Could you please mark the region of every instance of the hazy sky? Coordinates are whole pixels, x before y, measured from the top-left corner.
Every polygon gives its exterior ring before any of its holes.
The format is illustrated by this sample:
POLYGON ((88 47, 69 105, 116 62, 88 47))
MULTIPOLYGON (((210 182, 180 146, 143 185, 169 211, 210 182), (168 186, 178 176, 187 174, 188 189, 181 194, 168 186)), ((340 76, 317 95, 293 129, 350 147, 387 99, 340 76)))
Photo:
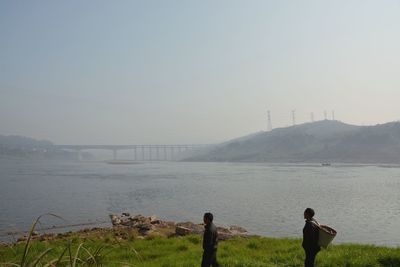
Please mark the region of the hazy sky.
POLYGON ((273 127, 291 125, 291 110, 295 109, 298 124, 310 120, 310 112, 314 112, 315 119, 323 119, 323 110, 335 110, 336 119, 353 124, 376 124, 400 119, 400 1, 320 1, 243 1, 98 1, 0 1, 0 134, 19 134, 52 141, 62 144, 212 143, 267 129, 266 111, 271 110, 273 127))

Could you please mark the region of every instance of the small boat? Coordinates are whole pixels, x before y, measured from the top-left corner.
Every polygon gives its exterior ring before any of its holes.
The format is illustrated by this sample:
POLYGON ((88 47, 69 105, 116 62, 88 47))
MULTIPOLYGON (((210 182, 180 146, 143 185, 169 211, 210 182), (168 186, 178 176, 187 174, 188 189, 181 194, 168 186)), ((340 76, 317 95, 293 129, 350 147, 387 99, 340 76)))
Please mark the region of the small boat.
POLYGON ((326 163, 321 163, 321 166, 331 166, 331 163, 328 163, 324 162, 326 163))

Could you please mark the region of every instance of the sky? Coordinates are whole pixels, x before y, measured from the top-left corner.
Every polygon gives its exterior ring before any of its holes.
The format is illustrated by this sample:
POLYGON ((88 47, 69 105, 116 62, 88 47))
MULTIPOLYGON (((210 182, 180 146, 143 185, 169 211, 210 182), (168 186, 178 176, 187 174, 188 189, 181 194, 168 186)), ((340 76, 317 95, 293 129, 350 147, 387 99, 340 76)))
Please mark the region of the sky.
POLYGON ((350 124, 371 125, 400 120, 400 1, 345 0, 341 1, 234 0, 218 1, 103 1, 99 0, 77 1, 19 1, 5 0, 0 2, 0 134, 15 134, 50 140, 57 144, 199 144, 216 143, 267 129, 267 110, 271 112, 273 128, 292 125, 291 111, 295 109, 296 123, 309 122, 312 111, 316 120, 322 120, 326 109, 329 119, 334 109, 336 119, 350 124))

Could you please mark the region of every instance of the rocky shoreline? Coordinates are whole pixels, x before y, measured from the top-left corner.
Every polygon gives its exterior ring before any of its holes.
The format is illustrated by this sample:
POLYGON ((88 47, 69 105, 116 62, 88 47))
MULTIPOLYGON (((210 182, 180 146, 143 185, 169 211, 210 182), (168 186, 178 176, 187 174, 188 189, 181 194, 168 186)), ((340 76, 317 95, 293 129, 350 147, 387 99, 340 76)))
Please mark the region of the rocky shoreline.
MULTIPOLYGON (((70 231, 62 233, 42 233, 35 231, 32 232, 31 237, 32 240, 44 241, 48 241, 62 238, 66 238, 72 235, 77 235, 81 237, 86 237, 95 235, 100 236, 112 232, 117 239, 130 239, 134 238, 139 239, 144 239, 149 237, 160 236, 167 237, 193 235, 201 235, 204 231, 204 224, 197 224, 189 221, 183 222, 178 222, 162 220, 154 215, 150 216, 146 216, 139 214, 132 215, 129 213, 123 213, 121 214, 110 214, 109 216, 111 221, 112 227, 99 227, 85 228, 74 232, 70 231)), ((227 227, 217 227, 220 240, 226 240, 235 237, 248 237, 255 236, 249 234, 246 229, 234 225, 227 227)), ((28 233, 16 239, 16 243, 25 242, 28 238, 28 233)))
MULTIPOLYGON (((136 229, 141 236, 146 236, 151 235, 157 233, 165 233, 168 229, 171 236, 182 236, 194 234, 202 234, 204 231, 204 224, 196 224, 192 222, 182 222, 164 221, 160 219, 155 215, 148 217, 144 216, 140 214, 136 215, 131 215, 128 213, 123 213, 120 215, 112 214, 110 216, 113 227, 123 227, 132 229, 136 229)), ((231 226, 227 228, 221 227, 217 227, 219 236, 219 239, 224 240, 234 237, 238 236, 242 237, 246 237, 250 236, 246 229, 239 226, 231 226)))

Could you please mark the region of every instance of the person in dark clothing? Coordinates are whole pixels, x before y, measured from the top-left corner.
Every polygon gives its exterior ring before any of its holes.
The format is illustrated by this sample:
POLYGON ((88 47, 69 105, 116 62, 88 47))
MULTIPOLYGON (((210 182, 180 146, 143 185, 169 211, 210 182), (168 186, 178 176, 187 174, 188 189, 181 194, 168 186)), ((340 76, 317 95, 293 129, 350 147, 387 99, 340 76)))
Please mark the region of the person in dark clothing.
POLYGON ((304 267, 314 267, 314 264, 317 253, 320 251, 320 246, 318 245, 319 233, 319 225, 317 221, 313 218, 315 214, 314 210, 308 207, 304 212, 305 225, 303 229, 303 239, 302 246, 305 251, 305 260, 304 267))
POLYGON ((216 226, 213 223, 213 215, 210 213, 205 213, 203 218, 205 226, 204 225, 205 229, 203 237, 203 254, 201 266, 204 267, 208 267, 210 266, 215 267, 219 267, 219 265, 217 261, 217 256, 216 258, 217 253, 218 235, 216 226))

